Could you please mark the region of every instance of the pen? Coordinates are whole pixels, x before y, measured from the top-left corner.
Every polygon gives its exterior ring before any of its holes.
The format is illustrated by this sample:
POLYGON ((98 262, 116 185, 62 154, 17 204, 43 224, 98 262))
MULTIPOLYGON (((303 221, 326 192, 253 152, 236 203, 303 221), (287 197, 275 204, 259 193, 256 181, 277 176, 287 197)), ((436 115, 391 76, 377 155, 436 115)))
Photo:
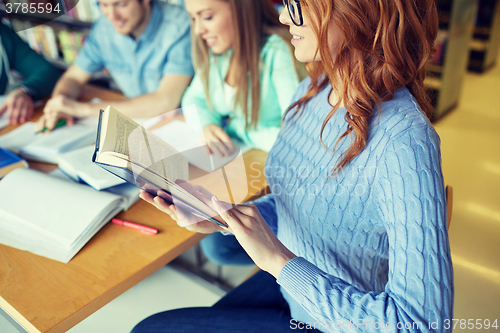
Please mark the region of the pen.
POLYGON ((112 223, 136 229, 141 231, 142 232, 150 234, 158 234, 160 230, 150 227, 139 224, 115 218, 111 219, 112 223))
MULTIPOLYGON (((55 124, 54 129, 66 125, 66 119, 61 119, 55 124)), ((37 132, 38 133, 43 133, 49 129, 48 127, 44 127, 43 129, 37 132)))

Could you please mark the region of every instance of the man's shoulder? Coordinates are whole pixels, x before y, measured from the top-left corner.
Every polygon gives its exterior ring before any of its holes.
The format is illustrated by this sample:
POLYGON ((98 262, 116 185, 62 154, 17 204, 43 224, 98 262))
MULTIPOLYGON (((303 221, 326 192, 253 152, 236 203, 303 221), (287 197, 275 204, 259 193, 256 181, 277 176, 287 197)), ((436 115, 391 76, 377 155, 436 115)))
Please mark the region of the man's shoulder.
POLYGON ((168 3, 164 1, 154 1, 155 10, 159 10, 162 15, 162 24, 171 25, 182 26, 180 27, 186 28, 190 26, 190 19, 189 15, 184 8, 178 5, 168 3))
POLYGON ((92 24, 91 31, 93 33, 94 37, 100 36, 102 37, 107 36, 112 33, 115 32, 114 28, 111 22, 103 15, 102 15, 92 24))

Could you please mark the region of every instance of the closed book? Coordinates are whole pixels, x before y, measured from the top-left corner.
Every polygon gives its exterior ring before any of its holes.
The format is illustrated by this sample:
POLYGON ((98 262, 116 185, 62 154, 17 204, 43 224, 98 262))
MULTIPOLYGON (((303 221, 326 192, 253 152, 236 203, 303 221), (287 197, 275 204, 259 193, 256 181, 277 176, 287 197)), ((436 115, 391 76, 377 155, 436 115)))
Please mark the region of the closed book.
POLYGON ((28 164, 26 161, 15 154, 5 149, 0 148, 0 178, 2 178, 10 172, 18 168, 27 168, 28 164))

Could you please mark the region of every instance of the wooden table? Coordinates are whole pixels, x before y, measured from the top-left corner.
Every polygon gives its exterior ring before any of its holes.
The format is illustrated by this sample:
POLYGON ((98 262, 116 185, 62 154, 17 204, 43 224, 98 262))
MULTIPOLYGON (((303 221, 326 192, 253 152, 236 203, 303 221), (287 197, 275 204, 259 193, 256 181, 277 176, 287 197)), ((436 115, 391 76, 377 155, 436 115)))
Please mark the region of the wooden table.
MULTIPOLYGON (((153 236, 111 224, 104 226, 69 263, 65 264, 6 246, 0 245, 0 306, 13 318, 29 332, 65 332, 122 293, 175 258, 201 240, 205 236, 181 228, 165 214, 141 200, 126 212, 119 214, 119 218, 145 224, 159 229, 161 233, 153 236)), ((268 188, 263 171, 266 153, 258 150, 251 150, 244 155, 248 188, 248 199, 263 195, 268 188)), ((103 100, 123 98, 120 94, 89 86, 85 88, 84 101, 97 96, 103 100)), ((30 163, 31 167, 47 172, 56 166, 40 163, 30 163)), ((0 136, 11 130, 16 126, 8 126, 0 131, 0 136)), ((37 200, 27 194, 26 200, 37 200)), ((38 108, 36 120, 40 115, 42 109, 38 108)))

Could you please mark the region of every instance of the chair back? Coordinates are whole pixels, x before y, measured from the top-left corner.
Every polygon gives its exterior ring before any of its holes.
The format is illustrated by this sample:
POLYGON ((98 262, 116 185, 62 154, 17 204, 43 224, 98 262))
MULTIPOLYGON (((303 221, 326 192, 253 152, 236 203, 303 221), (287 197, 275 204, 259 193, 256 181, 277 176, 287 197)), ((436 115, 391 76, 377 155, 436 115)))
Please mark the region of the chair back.
POLYGON ((447 225, 448 231, 450 226, 452 214, 453 198, 453 190, 452 186, 449 186, 449 185, 445 187, 446 204, 447 218, 447 225))

